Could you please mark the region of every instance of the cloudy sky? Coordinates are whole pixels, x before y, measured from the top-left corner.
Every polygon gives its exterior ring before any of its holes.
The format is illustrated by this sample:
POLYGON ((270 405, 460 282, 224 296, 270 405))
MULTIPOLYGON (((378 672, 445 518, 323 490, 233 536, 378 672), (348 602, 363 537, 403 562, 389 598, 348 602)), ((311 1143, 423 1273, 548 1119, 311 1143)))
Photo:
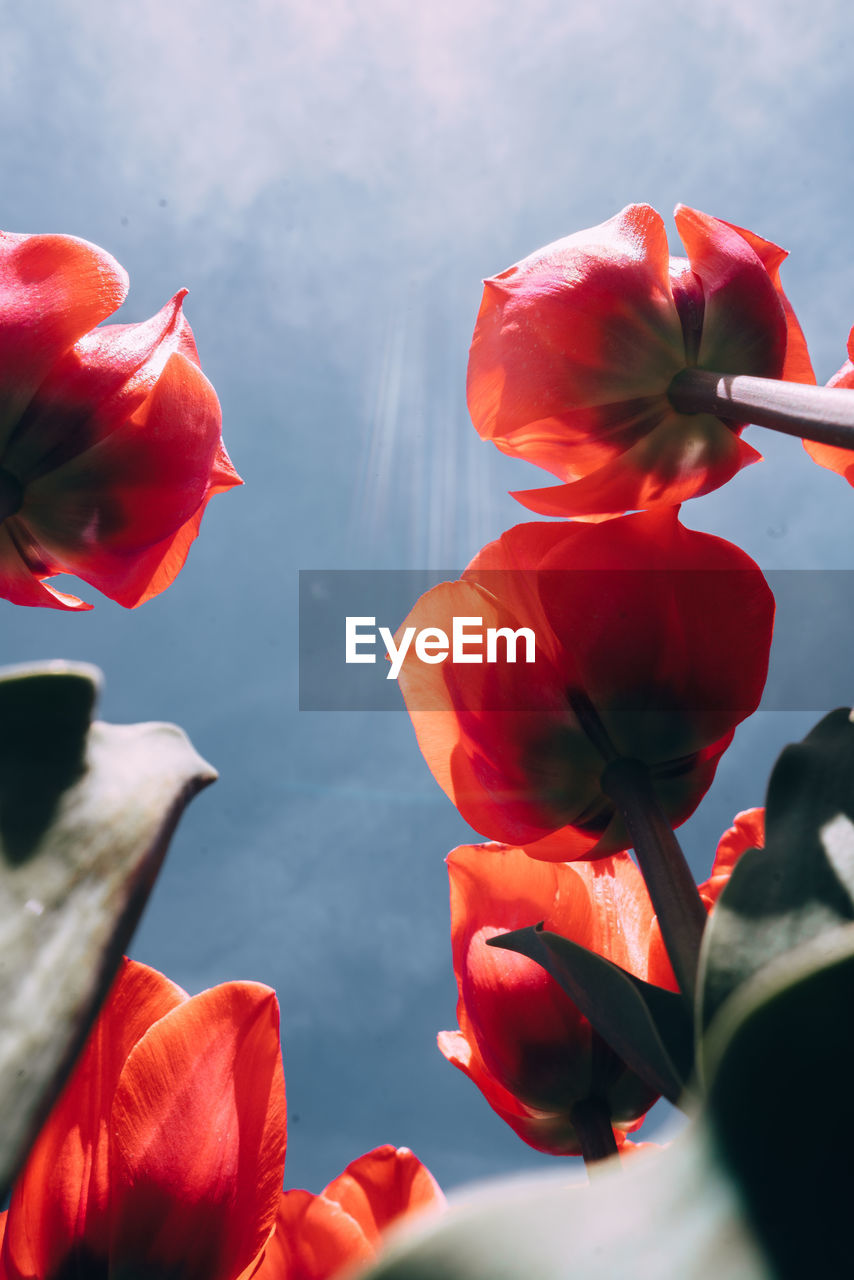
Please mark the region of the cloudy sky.
MULTIPOLYGON (((183 575, 166 594, 131 614, 99 597, 91 615, 1 607, 3 662, 62 656, 96 662, 105 671, 104 719, 174 719, 222 774, 186 815, 133 950, 193 991, 232 977, 262 979, 278 989, 290 1114, 287 1184, 318 1189, 356 1155, 382 1142, 411 1145, 445 1184, 550 1162, 524 1147, 435 1049, 435 1032, 455 1025, 444 854, 470 834, 425 768, 404 713, 298 712, 297 577, 299 569, 455 568, 525 514, 505 491, 547 483, 541 474, 480 444, 466 417, 463 375, 482 280, 552 239, 604 220, 630 201, 648 201, 668 216, 678 200, 753 229, 791 250, 783 281, 803 323, 821 381, 841 365, 854 312, 854 250, 851 246, 851 20, 841 0, 693 2, 438 0, 427 7, 394 0, 37 0, 27 7, 4 2, 0 55, 1 226, 16 232, 67 231, 107 247, 131 273, 124 320, 145 319, 182 285, 204 367, 223 401, 225 441, 247 485, 213 502, 183 575)), ((684 511, 685 522, 736 540, 768 570, 854 569, 854 495, 842 480, 814 466, 797 442, 750 430, 766 461, 684 511)), ((827 709, 794 671, 774 706, 742 727, 684 841, 698 875, 707 871, 717 838, 738 809, 760 802, 777 751, 827 709)), ((796 643, 813 666, 827 620, 822 610, 794 609, 796 643)))

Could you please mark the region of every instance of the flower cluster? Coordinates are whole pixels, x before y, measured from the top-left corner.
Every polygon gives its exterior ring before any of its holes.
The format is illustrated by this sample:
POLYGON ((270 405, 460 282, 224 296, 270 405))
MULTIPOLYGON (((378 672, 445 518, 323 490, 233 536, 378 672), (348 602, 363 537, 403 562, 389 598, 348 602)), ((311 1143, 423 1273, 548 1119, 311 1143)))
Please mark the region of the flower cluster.
MULTIPOLYGON (((505 663, 432 662, 427 653, 407 653, 398 678, 421 750, 435 778, 471 827, 498 844, 464 845, 449 855, 452 945, 460 1029, 439 1034, 441 1053, 474 1081, 495 1111, 530 1145, 556 1154, 588 1152, 579 1122, 588 1103, 605 1110, 618 1147, 641 1122, 663 1077, 633 1055, 631 1068, 610 1043, 608 1017, 584 1016, 572 998, 571 953, 494 948, 489 941, 535 924, 662 993, 692 993, 704 923, 744 850, 763 844, 762 810, 740 815, 719 846, 710 878, 697 887, 670 831, 693 814, 738 726, 760 703, 768 666, 775 604, 761 571, 737 546, 680 524, 679 504, 723 484, 760 455, 740 437, 751 420, 793 431, 812 414, 804 443, 815 460, 854 480, 849 429, 815 425, 812 367, 802 331, 779 281, 785 251, 749 231, 680 205, 674 217, 688 256, 671 257, 661 216, 646 205, 632 205, 606 223, 550 245, 487 281, 468 360, 468 403, 475 429, 505 453, 544 466, 564 483, 513 495, 534 511, 572 521, 516 525, 476 555, 458 582, 438 586, 420 599, 400 628, 450 633, 454 618, 475 619, 509 641, 505 663), (522 662, 509 645, 518 636, 535 637, 536 655, 522 662)), ((854 387, 850 361, 830 386, 854 387)))
MULTIPOLYGON (((671 257, 661 216, 635 204, 602 225, 550 245, 487 282, 471 346, 467 399, 476 430, 506 453, 549 469, 562 484, 514 495, 538 514, 573 518, 518 525, 478 552, 460 578, 419 599, 400 631, 445 636, 441 662, 422 645, 398 645, 400 685, 425 761, 464 819, 493 844, 463 844, 448 856, 458 1029, 439 1033, 439 1047, 523 1141, 544 1152, 598 1161, 625 1146, 660 1093, 677 1102, 694 1069, 701 941, 719 898, 777 855, 751 853, 765 845, 763 810, 742 812, 721 839, 708 880, 698 886, 673 834, 702 801, 739 724, 759 706, 768 668, 775 603, 760 568, 736 545, 682 525, 679 504, 722 485, 759 456, 741 437, 751 420, 801 435, 813 459, 854 482, 854 329, 847 362, 826 388, 816 388, 805 340, 779 279, 784 251, 751 232, 680 205, 675 216, 687 257, 671 257), (443 661, 459 618, 506 640, 505 662, 443 661), (510 647, 523 632, 532 642, 523 662, 510 647)), ((0 1280, 173 1280, 325 1280, 376 1255, 388 1226, 444 1200, 435 1179, 408 1149, 382 1145, 355 1160, 320 1193, 282 1189, 287 1132, 278 1006, 270 987, 230 981, 192 997, 154 970, 126 959, 67 1082, 28 1156, 0 1224, 0 1280)), ((70 572, 130 608, 166 589, 181 569, 210 497, 240 483, 222 444, 219 400, 202 372, 180 294, 145 323, 102 325, 124 300, 128 278, 108 253, 73 237, 0 234, 0 596, 19 604, 88 608, 47 581, 70 572)), ((769 800, 769 831, 781 826, 769 800)))

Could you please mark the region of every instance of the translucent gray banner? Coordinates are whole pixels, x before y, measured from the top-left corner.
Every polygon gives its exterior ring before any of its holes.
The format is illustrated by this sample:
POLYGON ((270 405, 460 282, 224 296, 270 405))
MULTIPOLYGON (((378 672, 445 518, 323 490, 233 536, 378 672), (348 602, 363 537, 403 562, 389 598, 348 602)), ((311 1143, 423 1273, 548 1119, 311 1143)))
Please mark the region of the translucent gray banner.
MULTIPOLYGON (((299 575, 299 708, 306 711, 403 710, 403 699, 387 655, 388 643, 421 596, 437 584, 458 580, 458 570, 302 570, 299 575)), ((854 704, 854 570, 777 570, 765 574, 776 601, 776 617, 768 679, 761 705, 766 710, 825 712, 833 707, 854 704)), ((452 626, 445 615, 425 620, 447 632, 447 658, 441 659, 441 646, 433 635, 422 640, 422 651, 433 663, 454 661, 452 626)), ((470 623, 462 627, 464 661, 471 663, 478 653, 487 661, 487 619, 479 642, 477 627, 470 623)), ((694 574, 691 589, 704 596, 710 570, 694 574)), ((516 643, 516 662, 523 664, 527 655, 524 635, 516 643)), ((585 571, 565 573, 567 592, 585 571)), ((497 641, 498 662, 506 661, 505 638, 497 641)), ((513 710, 527 710, 524 692, 513 710)), ((645 571, 632 571, 634 580, 646 577, 645 571)), ((493 574, 493 586, 509 574, 493 574)), ((704 662, 715 661, 713 652, 704 654, 704 662)), ((410 650, 414 655, 417 636, 411 637, 410 650)), ((738 598, 738 584, 733 582, 733 596, 738 598)), ((752 642, 746 632, 745 647, 752 642)))

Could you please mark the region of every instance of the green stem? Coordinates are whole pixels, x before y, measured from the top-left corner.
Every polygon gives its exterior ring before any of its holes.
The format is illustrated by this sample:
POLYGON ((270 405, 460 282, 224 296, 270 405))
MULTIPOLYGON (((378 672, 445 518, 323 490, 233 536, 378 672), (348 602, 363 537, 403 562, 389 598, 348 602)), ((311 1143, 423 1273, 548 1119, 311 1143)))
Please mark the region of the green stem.
POLYGON ((737 422, 748 422, 819 443, 854 450, 854 389, 833 388, 739 375, 726 375, 696 368, 685 368, 672 379, 667 397, 679 413, 708 413, 737 422))
POLYGON ((662 936, 680 988, 687 998, 693 1000, 700 944, 707 916, 691 871, 669 822, 661 810, 646 765, 637 760, 620 758, 607 765, 601 780, 602 789, 614 803, 623 818, 661 928, 662 936))
POLYGON ((595 1098, 588 1098, 573 1105, 570 1116, 574 1128, 578 1137, 588 1175, 591 1179, 599 1173, 601 1162, 619 1153, 611 1121, 610 1109, 605 1101, 595 1098))

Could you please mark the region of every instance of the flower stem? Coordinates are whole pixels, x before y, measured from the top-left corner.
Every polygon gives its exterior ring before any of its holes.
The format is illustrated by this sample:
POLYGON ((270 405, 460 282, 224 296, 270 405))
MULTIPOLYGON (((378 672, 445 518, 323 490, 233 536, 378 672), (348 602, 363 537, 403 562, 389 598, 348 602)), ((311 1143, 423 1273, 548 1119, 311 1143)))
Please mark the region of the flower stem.
POLYGON ((600 779, 603 790, 615 804, 624 821, 660 925, 662 936, 680 988, 687 998, 693 1000, 700 944, 707 916, 692 874, 678 841, 657 800, 647 766, 638 760, 622 758, 610 762, 600 779))
POLYGON ((619 1153, 612 1127, 610 1110, 606 1102, 597 1098, 589 1098, 575 1103, 571 1109, 570 1118, 579 1140, 588 1175, 591 1179, 599 1173, 599 1163, 619 1153))
POLYGON ((819 443, 854 450, 854 389, 824 387, 741 375, 726 375, 691 367, 682 370, 672 379, 667 397, 679 413, 708 413, 737 422, 748 422, 819 443))

